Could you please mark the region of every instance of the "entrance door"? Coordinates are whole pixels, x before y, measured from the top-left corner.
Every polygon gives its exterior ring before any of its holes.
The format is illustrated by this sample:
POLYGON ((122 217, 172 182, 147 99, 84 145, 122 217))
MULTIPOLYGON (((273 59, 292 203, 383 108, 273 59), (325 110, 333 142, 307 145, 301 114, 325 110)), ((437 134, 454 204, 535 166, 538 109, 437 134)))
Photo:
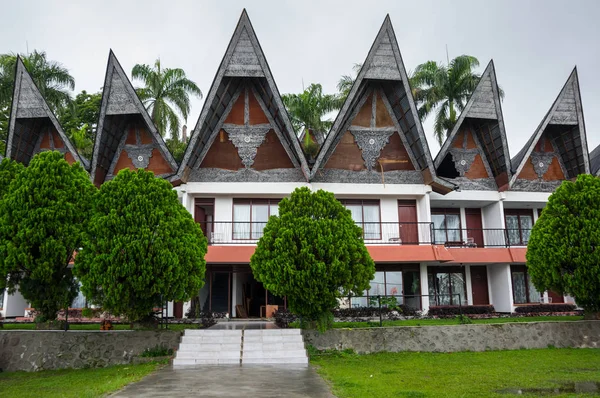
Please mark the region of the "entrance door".
POLYGON ((414 200, 398 200, 398 210, 400 234, 401 244, 419 244, 419 239, 417 218, 416 201, 414 200))
POLYGON ((195 198, 194 214, 194 218, 195 222, 199 223, 202 230, 205 236, 207 237, 209 244, 212 243, 212 239, 214 230, 214 198, 195 198))
POLYGON ((551 302, 554 303, 564 303, 564 296, 563 296, 560 294, 550 291, 548 291, 548 297, 551 298, 551 302))
POLYGON ((473 238, 475 244, 479 247, 484 247, 482 224, 481 210, 482 209, 478 208, 465 209, 467 232, 467 238, 473 238))
POLYGON ((488 287, 487 274, 487 270, 486 266, 471 266, 470 268, 472 288, 473 301, 473 305, 488 305, 489 303, 488 287))
POLYGON ((404 270, 402 274, 402 284, 404 304, 409 308, 417 310, 421 310, 421 301, 420 274, 420 270, 404 270))
POLYGON ((174 318, 179 319, 183 318, 183 302, 174 302, 173 305, 173 314, 174 318))

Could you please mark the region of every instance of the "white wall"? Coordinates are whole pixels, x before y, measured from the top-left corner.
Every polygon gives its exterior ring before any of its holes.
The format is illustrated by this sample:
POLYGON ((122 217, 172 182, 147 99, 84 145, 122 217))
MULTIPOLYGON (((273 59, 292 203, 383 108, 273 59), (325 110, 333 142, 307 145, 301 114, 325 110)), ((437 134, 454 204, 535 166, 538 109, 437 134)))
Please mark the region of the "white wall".
POLYGON ((465 275, 466 291, 467 301, 468 305, 473 305, 473 299, 472 282, 470 269, 470 265, 466 265, 465 268, 465 275))
POLYGON ((513 312, 513 299, 511 277, 509 264, 495 264, 487 266, 488 276, 490 291, 490 301, 497 312, 513 312))
MULTIPOLYGON (((428 283, 428 279, 427 264, 423 263, 420 266, 420 277, 421 291, 421 295, 429 295, 428 283)), ((421 297, 422 301, 422 310, 424 314, 428 312, 430 304, 429 301, 429 297, 421 297)))
POLYGON ((25 310, 28 306, 28 303, 18 291, 13 295, 9 295, 6 292, 5 294, 3 317, 23 317, 25 314, 25 310))

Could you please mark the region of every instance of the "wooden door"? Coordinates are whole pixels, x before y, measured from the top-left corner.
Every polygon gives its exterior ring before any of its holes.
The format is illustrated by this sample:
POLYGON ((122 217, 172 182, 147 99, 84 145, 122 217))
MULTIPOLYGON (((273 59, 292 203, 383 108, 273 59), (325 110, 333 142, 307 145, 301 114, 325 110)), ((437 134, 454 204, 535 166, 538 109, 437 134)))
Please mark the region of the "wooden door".
POLYGON ((183 318, 183 302, 174 302, 173 305, 173 314, 174 318, 179 319, 183 318))
POLYGON ((564 296, 558 293, 552 292, 553 291, 548 291, 548 295, 551 300, 552 303, 564 303, 564 296))
POLYGON ((487 276, 487 270, 486 266, 471 266, 470 268, 472 289, 473 301, 473 305, 488 305, 489 303, 488 285, 487 276))
POLYGON ((467 237, 473 239, 478 248, 484 247, 482 224, 481 210, 482 209, 478 208, 465 209, 466 219, 467 237))
POLYGON ((416 200, 399 200, 398 202, 400 237, 402 244, 419 244, 419 226, 417 222, 416 200))

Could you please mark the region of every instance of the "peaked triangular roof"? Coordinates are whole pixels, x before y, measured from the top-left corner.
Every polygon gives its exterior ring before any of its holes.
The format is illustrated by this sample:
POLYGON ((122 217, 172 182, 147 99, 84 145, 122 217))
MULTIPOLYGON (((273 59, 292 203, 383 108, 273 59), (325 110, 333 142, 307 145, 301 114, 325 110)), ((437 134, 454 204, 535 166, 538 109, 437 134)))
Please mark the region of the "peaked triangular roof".
POLYGON ((239 95, 248 87, 259 103, 294 166, 301 169, 304 176, 308 181, 310 172, 297 136, 292 126, 262 49, 247 13, 244 8, 207 96, 197 123, 193 131, 176 179, 187 180, 187 176, 191 170, 199 167, 239 95))
POLYGON ((497 122, 499 128, 486 130, 487 134, 482 133, 477 137, 490 169, 495 179, 507 172, 504 182, 506 185, 510 179, 511 165, 501 105, 500 95, 493 60, 491 60, 484 71, 476 87, 447 138, 442 146, 435 159, 435 165, 438 169, 447 155, 457 135, 461 130, 466 119, 478 119, 483 122, 489 120, 497 122))
POLYGON ((167 148, 162 138, 122 67, 111 49, 110 49, 105 78, 100 113, 91 166, 91 177, 94 182, 98 179, 103 182, 109 171, 120 146, 124 143, 126 124, 128 120, 126 116, 136 115, 142 119, 152 137, 156 140, 157 148, 168 163, 175 172, 178 166, 172 155, 167 148), (120 116, 114 124, 108 117, 120 116), (97 177, 100 173, 104 175, 97 177))
POLYGON ((6 156, 27 165, 32 157, 40 150, 39 146, 41 137, 39 129, 49 122, 56 131, 64 144, 64 150, 69 152, 74 161, 79 161, 85 167, 86 165, 65 133, 53 112, 49 107, 19 56, 17 56, 13 95, 6 149, 6 156))
POLYGON ((600 146, 599 144, 590 154, 590 163, 591 173, 595 175, 600 176, 600 146))
POLYGON ((416 169, 420 171, 429 170, 429 180, 433 181, 443 190, 452 189, 450 184, 436 177, 433 161, 421 123, 417 115, 417 110, 409 83, 409 81, 389 15, 387 15, 355 80, 347 98, 322 146, 312 169, 312 178, 316 175, 320 168, 324 167, 337 145, 341 136, 345 133, 354 117, 364 104, 365 99, 374 88, 368 84, 372 82, 381 86, 377 88, 387 97, 397 98, 398 104, 391 100, 387 101, 390 114, 394 120, 395 127, 402 137, 406 148, 416 169), (414 123, 414 128, 402 128, 398 122, 406 113, 410 113, 414 123), (407 110, 401 109, 400 101, 405 95, 407 100, 407 110))
POLYGON ((567 137, 561 136, 559 142, 554 142, 558 147, 559 154, 566 169, 566 178, 573 178, 582 173, 590 173, 590 166, 585 127, 577 70, 575 67, 549 110, 533 134, 521 150, 511 161, 513 172, 511 185, 516 181, 536 145, 549 126, 573 126, 567 137), (565 137, 569 142, 568 146, 565 137))

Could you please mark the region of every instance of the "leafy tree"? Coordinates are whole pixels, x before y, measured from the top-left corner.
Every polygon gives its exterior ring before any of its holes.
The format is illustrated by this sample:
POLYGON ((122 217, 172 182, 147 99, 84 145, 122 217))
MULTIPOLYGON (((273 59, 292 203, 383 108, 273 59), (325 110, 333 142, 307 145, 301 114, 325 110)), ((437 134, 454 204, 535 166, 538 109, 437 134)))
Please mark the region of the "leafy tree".
POLYGON ((143 82, 145 86, 136 90, 140 98, 148 110, 159 132, 163 136, 169 131, 173 137, 179 134, 180 128, 180 122, 177 113, 181 114, 186 121, 190 110, 190 94, 202 99, 202 92, 193 81, 187 78, 182 68, 166 68, 162 69, 160 59, 156 59, 154 67, 143 64, 136 64, 132 70, 132 77, 143 82))
POLYGON ((78 94, 69 106, 62 108, 59 114, 59 120, 64 130, 80 153, 87 158, 91 158, 96 131, 99 118, 102 96, 101 92, 89 94, 85 90, 78 94))
MULTIPOLYGON (((440 146, 457 121, 458 115, 464 108, 469 98, 475 89, 480 79, 480 75, 474 71, 479 65, 479 61, 474 56, 461 55, 448 62, 448 66, 434 61, 429 61, 417 66, 410 79, 414 97, 417 105, 419 118, 423 121, 428 117, 431 112, 436 111, 434 126, 434 135, 440 146)), ((501 98, 505 94, 501 91, 501 98)))
POLYGON ((348 75, 343 75, 339 80, 337 84, 337 88, 339 92, 340 97, 345 100, 349 94, 357 75, 362 67, 362 63, 357 63, 352 67, 354 76, 348 75))
POLYGON ((16 175, 0 202, 0 280, 5 281, 10 293, 14 292, 17 287, 22 295, 41 315, 42 320, 54 320, 59 309, 72 302, 78 291, 77 283, 74 279, 69 264, 75 251, 81 246, 84 232, 87 228, 92 199, 95 189, 86 172, 78 162, 70 166, 60 153, 55 151, 47 151, 34 156, 29 165, 16 175))
POLYGON ((187 210, 179 203, 176 193, 169 182, 154 177, 153 173, 141 169, 134 171, 124 169, 112 180, 103 184, 94 200, 90 225, 83 249, 78 254, 75 261, 75 272, 82 284, 82 290, 87 298, 113 313, 124 314, 132 321, 147 320, 156 306, 160 306, 165 301, 185 301, 196 295, 203 284, 205 269, 204 256, 207 250, 207 241, 198 225, 187 210))
POLYGON ((279 204, 279 215, 270 217, 251 260, 251 267, 255 278, 264 284, 265 288, 279 296, 286 296, 290 310, 310 321, 316 321, 320 328, 326 327, 330 319, 332 309, 337 306, 339 298, 346 297, 352 292, 360 294, 369 287, 370 280, 374 277, 375 267, 362 239, 362 230, 354 222, 349 211, 336 199, 332 193, 321 190, 312 193, 306 186, 295 190, 289 199, 285 198, 279 204))
POLYGON ((327 94, 323 94, 322 86, 319 84, 312 84, 300 94, 285 94, 281 97, 287 110, 291 118, 292 125, 299 136, 303 130, 312 130, 327 134, 333 123, 331 120, 323 120, 326 114, 340 109, 343 104, 343 100, 339 95, 327 94))
MULTIPOLYGON (((33 80, 50 107, 55 113, 69 104, 71 97, 69 91, 74 89, 75 85, 75 80, 66 68, 59 63, 55 61, 48 60, 45 52, 35 50, 30 54, 20 54, 21 58, 26 68, 31 75, 33 80)), ((13 93, 17 54, 14 53, 0 54, 0 140, 2 153, 4 153, 4 147, 7 139, 9 114, 13 93)))
POLYGON ((183 139, 183 137, 180 139, 178 135, 176 135, 169 138, 165 141, 166 146, 173 156, 177 162, 181 162, 185 154, 189 139, 187 138, 183 139))
POLYGON ((16 177, 24 168, 22 164, 13 160, 9 158, 4 158, 0 163, 0 201, 8 190, 10 184, 16 177))
POLYGON ((550 290, 571 295, 586 312, 600 314, 600 179, 590 175, 579 175, 575 182, 565 181, 550 197, 547 205, 532 230, 526 255, 528 271, 536 288, 541 291, 550 290))

